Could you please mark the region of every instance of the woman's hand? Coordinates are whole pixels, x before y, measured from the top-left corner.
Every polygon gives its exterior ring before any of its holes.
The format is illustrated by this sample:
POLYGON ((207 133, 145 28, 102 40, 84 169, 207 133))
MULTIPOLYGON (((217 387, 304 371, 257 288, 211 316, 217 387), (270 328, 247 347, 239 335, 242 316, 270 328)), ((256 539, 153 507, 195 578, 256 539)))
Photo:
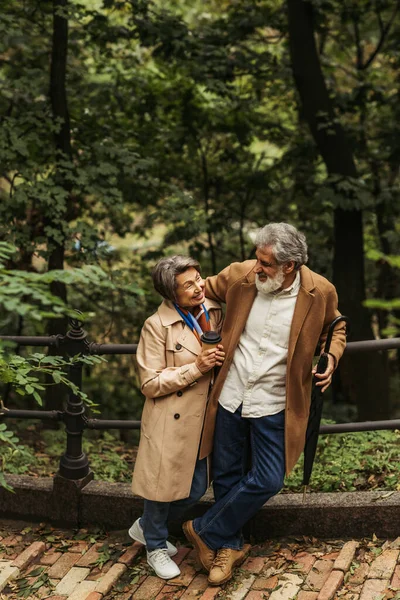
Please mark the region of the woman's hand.
POLYGON ((206 373, 216 366, 220 366, 223 364, 225 357, 225 352, 223 351, 223 347, 220 343, 216 348, 203 350, 198 356, 195 362, 198 369, 204 374, 206 373))

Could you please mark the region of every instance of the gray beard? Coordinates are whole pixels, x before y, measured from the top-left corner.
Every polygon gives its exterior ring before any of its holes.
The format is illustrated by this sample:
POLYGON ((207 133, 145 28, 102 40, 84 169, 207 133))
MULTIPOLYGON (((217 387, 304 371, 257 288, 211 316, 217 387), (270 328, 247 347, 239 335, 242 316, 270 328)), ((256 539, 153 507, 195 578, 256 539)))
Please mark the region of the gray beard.
POLYGON ((261 282, 259 278, 258 274, 256 274, 255 284, 258 291, 265 294, 269 294, 278 290, 281 288, 285 278, 283 271, 283 266, 277 272, 274 278, 268 278, 265 282, 261 282))

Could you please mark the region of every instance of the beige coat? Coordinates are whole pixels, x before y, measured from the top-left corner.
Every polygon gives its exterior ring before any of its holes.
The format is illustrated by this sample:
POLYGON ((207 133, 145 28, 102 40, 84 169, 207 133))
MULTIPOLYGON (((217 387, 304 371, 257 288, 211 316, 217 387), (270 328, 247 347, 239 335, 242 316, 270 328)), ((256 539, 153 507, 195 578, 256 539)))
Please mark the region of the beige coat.
MULTIPOLYGON (((133 477, 132 490, 136 494, 150 500, 167 502, 185 498, 189 495, 200 444, 212 373, 202 374, 195 365, 195 360, 201 349, 200 343, 190 329, 186 326, 171 302, 165 300, 160 306, 157 312, 147 319, 143 327, 137 351, 137 359, 142 391, 146 398, 142 414, 140 442, 133 477)), ((222 323, 222 313, 220 305, 212 300, 206 300, 205 304, 209 311, 212 330, 220 331, 222 323)), ((211 453, 211 447, 205 456, 211 453)))
MULTIPOLYGON (((328 326, 339 314, 336 290, 328 280, 304 266, 300 269, 301 285, 296 303, 289 337, 286 385, 285 439, 286 472, 289 473, 303 451, 310 404, 312 380, 312 362, 319 340, 323 345, 326 338, 328 326)), ((252 260, 239 263, 233 263, 217 275, 206 279, 206 295, 215 300, 226 303, 226 313, 222 333, 222 341, 226 355, 225 361, 219 372, 208 403, 200 452, 200 458, 209 454, 212 449, 215 420, 219 396, 241 335, 257 292, 255 284, 255 276, 253 269, 257 261, 252 260)), ((345 326, 339 323, 333 337, 330 351, 338 362, 345 348, 345 326)))

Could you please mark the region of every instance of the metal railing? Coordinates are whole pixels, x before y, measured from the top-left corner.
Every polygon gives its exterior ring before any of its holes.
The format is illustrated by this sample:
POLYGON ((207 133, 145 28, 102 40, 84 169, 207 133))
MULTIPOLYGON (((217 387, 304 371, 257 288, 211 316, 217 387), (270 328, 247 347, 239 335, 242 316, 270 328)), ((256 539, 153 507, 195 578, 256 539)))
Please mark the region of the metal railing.
MULTIPOLYGON (((68 480, 76 481, 87 477, 90 472, 88 459, 82 448, 83 433, 85 429, 99 430, 114 429, 140 429, 140 421, 134 420, 112 420, 88 418, 84 401, 69 388, 66 406, 64 410, 40 410, 0 409, 0 419, 28 419, 51 420, 63 422, 66 428, 66 452, 60 457, 59 475, 68 480)), ((49 336, 0 336, 1 340, 13 342, 20 346, 55 347, 63 356, 136 354, 137 344, 100 344, 88 341, 87 334, 79 320, 70 320, 70 329, 65 336, 61 335, 49 336)), ((400 429, 400 418, 391 420, 322 425, 319 433, 324 434, 379 430, 393 430, 400 429)), ((346 354, 394 349, 400 348, 400 337, 390 339, 349 342, 346 347, 346 354)), ((68 378, 82 391, 82 379, 83 363, 78 361, 70 365, 68 378)))

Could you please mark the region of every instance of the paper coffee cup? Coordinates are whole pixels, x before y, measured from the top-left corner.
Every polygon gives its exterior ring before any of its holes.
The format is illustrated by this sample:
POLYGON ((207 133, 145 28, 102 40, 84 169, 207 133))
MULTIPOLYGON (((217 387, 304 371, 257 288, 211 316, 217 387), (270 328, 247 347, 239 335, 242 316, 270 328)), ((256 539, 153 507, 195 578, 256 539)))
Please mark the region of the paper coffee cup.
POLYGON ((221 343, 222 339, 219 333, 215 331, 207 331, 203 333, 201 337, 202 347, 203 350, 212 349, 216 347, 217 345, 221 343))

